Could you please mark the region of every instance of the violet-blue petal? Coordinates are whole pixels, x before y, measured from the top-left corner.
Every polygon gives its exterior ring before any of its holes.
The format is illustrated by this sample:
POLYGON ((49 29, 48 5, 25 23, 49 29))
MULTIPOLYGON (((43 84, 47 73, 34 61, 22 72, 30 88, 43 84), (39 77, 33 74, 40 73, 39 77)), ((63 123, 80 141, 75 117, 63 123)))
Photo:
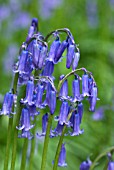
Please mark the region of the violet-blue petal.
POLYGON ((38 26, 38 19, 37 18, 33 18, 31 24, 31 26, 35 27, 34 28, 34 32, 37 32, 38 26))
POLYGON ((95 86, 93 86, 91 92, 91 96, 89 98, 90 107, 89 110, 93 112, 95 111, 96 104, 97 98, 97 87, 95 86))
POLYGON ((79 99, 80 101, 80 96, 81 98, 80 93, 80 82, 79 78, 75 78, 77 79, 74 79, 72 83, 72 87, 73 99, 78 101, 79 99))
POLYGON ((83 161, 80 165, 80 170, 89 170, 91 165, 91 161, 89 160, 85 161, 83 161))
POLYGON ((57 136, 62 134, 62 132, 64 125, 61 125, 58 121, 57 126, 54 130, 55 136, 57 136))
POLYGON ((33 100, 34 86, 34 82, 29 80, 27 83, 26 91, 26 95, 25 99, 22 99, 21 102, 24 103, 29 103, 27 104, 31 106, 32 104, 33 106, 33 100))
POLYGON ((89 89, 88 82, 89 84, 88 78, 89 80, 88 75, 89 74, 84 74, 82 77, 82 94, 85 98, 85 96, 89 96, 89 89))
POLYGON ((42 99, 44 91, 44 85, 42 84, 38 84, 37 87, 36 99, 35 103, 36 107, 40 108, 42 104, 42 99))
POLYGON ((54 69, 54 63, 51 61, 47 61, 44 67, 44 69, 42 73, 42 76, 52 76, 54 69))
POLYGON ((80 53, 79 52, 75 52, 74 55, 74 56, 72 64, 72 70, 75 70, 77 68, 80 57, 80 53))
POLYGON ((68 45, 68 44, 67 40, 66 40, 62 42, 58 49, 56 53, 55 60, 54 58, 55 63, 59 61, 59 60, 62 56, 63 52, 64 52, 68 45))
POLYGON ((83 133, 85 131, 81 130, 80 129, 80 118, 78 113, 73 115, 74 116, 73 121, 73 131, 71 135, 72 136, 76 136, 83 133))
POLYGON ((43 115, 42 118, 42 135, 45 135, 46 133, 48 121, 48 113, 47 113, 43 115))
POLYGON ((28 51, 24 50, 20 53, 22 54, 20 56, 18 69, 17 72, 18 70, 20 74, 25 73, 25 69, 28 57, 28 51))
POLYGON ((12 111, 13 101, 14 101, 13 98, 13 94, 9 92, 7 92, 4 97, 4 99, 1 112, 0 111, 0 115, 10 115, 12 111))
POLYGON ((56 92, 54 90, 50 90, 50 96, 49 103, 50 113, 53 114, 54 114, 56 107, 56 92))
POLYGON ((92 116, 92 119, 96 121, 102 120, 104 118, 104 114, 105 108, 104 107, 100 107, 96 110, 95 111, 92 116))
POLYGON ((60 41, 58 37, 56 40, 54 40, 50 47, 49 55, 48 56, 48 60, 53 62, 54 64, 54 59, 56 55, 58 49, 60 45, 60 41))
POLYGON ((71 66, 75 52, 75 46, 73 44, 69 44, 68 48, 67 49, 66 63, 66 67, 69 69, 71 66))
POLYGON ((33 45, 33 63, 36 69, 38 68, 38 64, 41 51, 42 46, 35 41, 33 45))
POLYGON ((39 58, 38 64, 38 68, 41 70, 43 67, 45 63, 45 59, 47 56, 47 47, 46 46, 42 46, 39 58))
POLYGON ((79 103, 78 104, 77 109, 79 116, 80 123, 81 123, 83 115, 83 103, 81 102, 79 103))
POLYGON ((108 164, 108 166, 107 170, 114 170, 114 161, 110 161, 108 164))
MULTIPOLYGON (((63 98, 63 99, 67 99, 68 95, 68 83, 67 78, 63 83, 60 90, 59 96, 63 98)), ((63 75, 62 79, 60 76, 60 80, 61 80, 65 77, 63 75)))
POLYGON ((65 144, 62 144, 61 150, 59 156, 58 166, 62 167, 66 167, 67 166, 66 159, 66 153, 65 144))
POLYGON ((62 124, 67 123, 67 119, 69 108, 68 102, 67 101, 63 101, 60 108, 59 120, 59 124, 64 125, 62 124))
POLYGON ((30 141, 33 137, 33 135, 29 132, 31 131, 25 131, 25 129, 22 129, 21 135, 20 133, 18 136, 20 138, 28 138, 30 141))

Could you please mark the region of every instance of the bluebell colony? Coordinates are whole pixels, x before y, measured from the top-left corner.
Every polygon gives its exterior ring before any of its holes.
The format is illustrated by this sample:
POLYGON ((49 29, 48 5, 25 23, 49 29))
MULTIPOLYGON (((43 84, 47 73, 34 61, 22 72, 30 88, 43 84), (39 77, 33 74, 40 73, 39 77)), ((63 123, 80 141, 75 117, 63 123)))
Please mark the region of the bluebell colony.
MULTIPOLYGON (((95 81, 91 72, 90 72, 84 68, 77 69, 78 64, 80 57, 80 53, 79 49, 74 40, 74 38, 69 29, 66 28, 54 30, 45 37, 38 31, 38 20, 35 18, 33 18, 30 26, 26 40, 22 44, 21 48, 20 48, 18 60, 13 69, 15 75, 14 84, 13 88, 5 94, 3 103, 0 115, 5 115, 12 119, 14 113, 15 115, 20 114, 20 118, 18 124, 15 128, 17 128, 19 132, 18 137, 31 139, 36 136, 38 137, 46 135, 49 117, 55 115, 58 99, 61 103, 60 110, 59 114, 53 117, 57 122, 56 129, 50 126, 49 133, 49 137, 62 136, 64 127, 69 130, 63 136, 71 135, 72 136, 76 136, 82 134, 84 131, 80 129, 80 125, 82 121, 83 115, 83 100, 88 97, 89 106, 89 110, 93 112, 95 109, 97 98, 97 86, 95 81), (45 110, 47 107, 48 111, 42 117, 42 134, 37 133, 34 137, 32 133, 31 134, 31 130, 35 125, 31 123, 35 116, 42 114, 42 110, 45 110), (53 75, 55 67, 62 61, 63 57, 63 53, 66 54, 66 69, 70 69, 72 71, 66 75, 60 75, 59 80, 53 75), (71 75, 73 77, 72 86, 72 95, 69 95, 68 84, 68 80, 71 75), (19 93, 18 89, 24 86, 26 87, 25 92, 23 97, 21 96, 20 100, 17 100, 19 93), (61 42, 61 34, 66 34, 66 39, 61 42), (50 46, 48 41, 51 36, 54 40, 50 46), (78 71, 82 73, 82 77, 78 75, 78 71), (58 87, 55 86, 55 81, 59 82, 58 83, 58 87), (20 108, 21 113, 18 113, 18 105, 20 108)), ((65 144, 66 143, 62 142, 57 164, 62 167, 67 166, 66 160, 66 153, 65 144)), ((83 163, 80 167, 80 170, 83 170, 87 163, 83 163)), ((54 163, 57 161, 53 161, 54 163)))

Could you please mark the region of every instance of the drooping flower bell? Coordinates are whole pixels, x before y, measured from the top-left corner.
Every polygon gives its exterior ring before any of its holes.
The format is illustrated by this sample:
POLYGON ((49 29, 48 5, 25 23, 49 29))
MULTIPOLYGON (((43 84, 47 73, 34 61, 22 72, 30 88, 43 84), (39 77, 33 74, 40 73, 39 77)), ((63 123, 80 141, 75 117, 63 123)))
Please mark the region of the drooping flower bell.
POLYGON ((22 110, 20 122, 20 126, 15 128, 19 129, 17 130, 22 130, 22 133, 18 136, 23 138, 27 138, 31 139, 32 137, 30 133, 30 129, 34 127, 34 125, 31 125, 30 122, 30 113, 28 109, 29 108, 23 108, 22 110))
POLYGON ((46 61, 43 72, 42 71, 42 76, 52 76, 52 75, 54 71, 54 63, 51 61, 46 61))
POLYGON ((89 79, 88 74, 85 73, 82 77, 82 93, 83 97, 88 96, 89 96, 89 79))
POLYGON ((56 128, 55 127, 54 132, 55 136, 61 135, 63 130, 64 125, 61 125, 58 121, 56 128))
POLYGON ((61 150, 59 156, 58 166, 62 167, 66 167, 67 166, 66 159, 66 153, 65 144, 62 144, 61 150))
POLYGON ((70 69, 69 68, 71 67, 73 59, 75 52, 75 45, 70 43, 68 46, 67 50, 66 63, 66 68, 70 69))
POLYGON ((114 170, 114 161, 110 161, 108 164, 108 166, 107 170, 114 170))
POLYGON ((36 90, 36 99, 35 103, 36 107, 41 108, 43 108, 42 104, 42 100, 44 91, 44 85, 39 83, 38 84, 36 90))
MULTIPOLYGON (((68 95, 68 83, 67 78, 63 83, 60 90, 59 97, 64 100, 65 99, 69 98, 68 95)), ((60 78, 61 81, 64 77, 64 75, 61 75, 60 78)))
POLYGON ((75 76, 75 78, 72 83, 72 87, 73 99, 74 102, 79 101, 83 100, 82 99, 81 95, 80 94, 80 78, 77 76, 75 76))
POLYGON ((49 100, 49 104, 50 112, 52 114, 54 114, 56 107, 56 93, 52 88, 50 91, 49 98, 50 96, 49 100))
MULTIPOLYGON (((43 67, 45 63, 45 59, 47 57, 47 46, 44 46, 43 44, 41 48, 40 55, 39 55, 39 60, 38 60, 38 69, 40 69, 41 70, 43 67)), ((46 75, 46 76, 48 76, 46 75)), ((45 73, 46 74, 46 73, 45 73)))
POLYGON ((72 70, 75 70, 77 68, 80 57, 80 52, 78 51, 79 52, 75 52, 74 55, 72 65, 72 70))
POLYGON ((26 93, 26 95, 25 99, 21 99, 21 102, 25 104, 27 103, 29 106, 30 104, 30 106, 34 104, 33 100, 34 86, 34 82, 30 80, 27 82, 26 93))
POLYGON ((54 60, 55 57, 58 49, 60 45, 60 41, 58 36, 56 39, 57 40, 54 40, 50 47, 50 49, 47 60, 49 61, 53 61, 51 62, 55 63, 54 60))
POLYGON ((80 123, 81 123, 83 115, 83 103, 81 102, 79 102, 77 107, 77 111, 79 115, 79 117, 80 123))
POLYGON ((82 162, 80 166, 80 170, 89 170, 92 163, 89 159, 86 161, 82 162))
POLYGON ((8 92, 7 92, 4 97, 3 105, 2 106, 2 110, 0 111, 0 115, 10 115, 12 112, 12 108, 14 100, 13 95, 12 93, 8 92))
POLYGON ((90 107, 89 110, 93 112, 95 111, 96 104, 97 98, 97 89, 96 85, 93 85, 91 92, 91 96, 89 98, 90 107))
POLYGON ((63 101, 60 108, 59 120, 59 124, 62 125, 65 123, 66 125, 67 123, 67 118, 69 110, 69 106, 67 101, 63 101))
POLYGON ((60 45, 56 53, 55 59, 54 60, 56 64, 60 59, 61 58, 63 53, 67 47, 68 45, 68 40, 64 40, 60 45))

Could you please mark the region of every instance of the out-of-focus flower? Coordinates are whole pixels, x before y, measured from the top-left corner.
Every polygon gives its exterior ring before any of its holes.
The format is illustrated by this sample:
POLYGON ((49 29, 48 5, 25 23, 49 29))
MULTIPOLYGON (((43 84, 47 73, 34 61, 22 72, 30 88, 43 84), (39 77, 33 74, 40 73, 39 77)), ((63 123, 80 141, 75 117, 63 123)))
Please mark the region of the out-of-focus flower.
POLYGON ((111 160, 108 164, 108 166, 107 170, 114 170, 114 162, 112 161, 111 160))
POLYGON ((89 170, 90 167, 92 163, 89 159, 86 161, 82 162, 80 166, 80 170, 89 170))
POLYGON ((62 167, 66 167, 67 166, 66 159, 66 153, 65 144, 62 144, 62 145, 59 157, 58 166, 62 167))

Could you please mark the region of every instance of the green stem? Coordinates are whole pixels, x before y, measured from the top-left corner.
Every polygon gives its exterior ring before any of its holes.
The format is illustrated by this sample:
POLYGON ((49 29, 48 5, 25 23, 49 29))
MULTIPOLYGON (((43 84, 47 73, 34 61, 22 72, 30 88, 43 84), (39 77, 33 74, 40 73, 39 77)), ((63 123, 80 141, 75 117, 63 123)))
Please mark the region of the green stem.
MULTIPOLYGON (((9 155, 11 143, 11 139, 12 135, 11 136, 13 121, 13 117, 11 118, 9 118, 8 129, 7 137, 6 150, 4 164, 4 170, 8 170, 9 155)), ((13 87, 12 91, 15 96, 17 92, 17 87, 18 77, 18 73, 16 73, 14 77, 13 83, 13 87)), ((12 112, 14 112, 15 108, 15 107, 13 104, 12 112)))
POLYGON ((63 141, 64 136, 66 128, 66 125, 64 125, 62 133, 60 137, 60 138, 57 148, 55 157, 54 162, 53 170, 57 170, 59 157, 60 152, 63 141))
MULTIPOLYGON (((33 166, 32 168, 34 155, 35 147, 36 142, 34 141, 36 141, 35 138, 31 141, 31 148, 30 155, 29 166, 29 170, 32 170, 33 166)), ((36 125, 33 129, 33 135, 35 135, 36 127, 36 125)), ((36 121, 36 116, 34 119, 34 125, 36 121)))
POLYGON ((99 155, 98 154, 98 158, 97 156, 96 158, 93 162, 90 168, 90 170, 93 170, 95 167, 98 161, 103 157, 107 155, 107 153, 112 152, 110 151, 114 151, 114 146, 111 147, 107 149, 99 155))
POLYGON ((47 129, 45 138, 44 143, 43 152, 42 157, 41 170, 45 170, 46 166, 47 154, 48 147, 50 134, 50 131, 52 123, 53 115, 50 114, 48 121, 47 129))
POLYGON ((25 138, 24 141, 23 149, 22 154, 21 165, 20 170, 25 170, 26 164, 26 158, 28 145, 28 138, 25 138))
POLYGON ((25 93, 25 88, 22 87, 20 90, 21 91, 17 93, 19 93, 17 100, 17 109, 15 117, 16 116, 15 118, 16 120, 14 124, 14 133, 13 144, 12 155, 11 166, 11 170, 14 170, 15 168, 16 153, 17 149, 17 145, 18 133, 18 129, 17 131, 16 126, 18 126, 19 125, 20 117, 22 109, 22 105, 20 103, 20 99, 24 97, 25 93))

